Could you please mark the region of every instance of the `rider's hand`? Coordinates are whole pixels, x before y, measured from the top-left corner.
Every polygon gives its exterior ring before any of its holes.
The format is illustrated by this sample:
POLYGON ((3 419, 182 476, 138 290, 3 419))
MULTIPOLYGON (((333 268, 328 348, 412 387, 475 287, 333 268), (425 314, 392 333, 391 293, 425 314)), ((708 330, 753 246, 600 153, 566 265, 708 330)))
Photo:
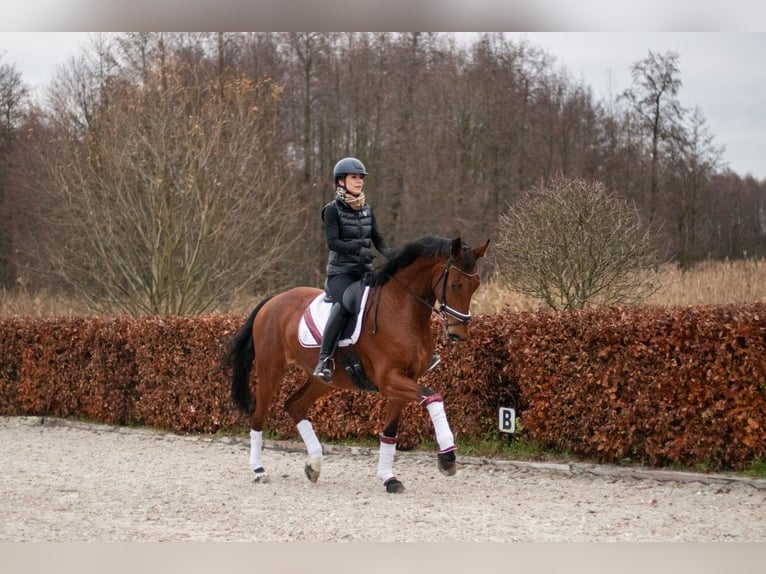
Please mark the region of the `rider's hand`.
POLYGON ((359 252, 360 261, 363 263, 371 263, 373 258, 372 253, 370 249, 366 247, 360 247, 359 252))

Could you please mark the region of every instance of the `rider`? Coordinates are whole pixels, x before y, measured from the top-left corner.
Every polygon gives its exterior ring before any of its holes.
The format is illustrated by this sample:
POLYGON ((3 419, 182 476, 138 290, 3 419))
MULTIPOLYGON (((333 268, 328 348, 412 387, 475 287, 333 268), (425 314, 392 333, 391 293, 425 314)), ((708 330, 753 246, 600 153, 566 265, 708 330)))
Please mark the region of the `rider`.
POLYGON ((376 219, 372 209, 366 201, 363 189, 367 172, 362 162, 352 156, 339 160, 334 168, 333 174, 336 191, 336 198, 324 206, 321 213, 329 255, 326 270, 327 276, 326 289, 332 300, 330 315, 324 330, 318 363, 313 374, 328 383, 333 377, 334 364, 332 357, 344 326, 351 313, 343 304, 343 294, 348 286, 359 280, 373 269, 371 246, 385 256, 390 251, 378 229, 376 219))
MULTIPOLYGON (((313 375, 327 382, 331 381, 334 369, 333 355, 344 326, 352 312, 343 303, 343 296, 347 287, 359 280, 373 269, 371 246, 386 257, 391 251, 378 229, 376 219, 372 209, 367 203, 363 190, 365 177, 367 172, 362 162, 352 156, 339 160, 334 168, 333 175, 336 188, 336 198, 324 206, 321 213, 329 253, 325 288, 333 303, 324 331, 320 351, 319 359, 313 375)), ((427 370, 432 370, 440 363, 440 356, 434 353, 427 370)))

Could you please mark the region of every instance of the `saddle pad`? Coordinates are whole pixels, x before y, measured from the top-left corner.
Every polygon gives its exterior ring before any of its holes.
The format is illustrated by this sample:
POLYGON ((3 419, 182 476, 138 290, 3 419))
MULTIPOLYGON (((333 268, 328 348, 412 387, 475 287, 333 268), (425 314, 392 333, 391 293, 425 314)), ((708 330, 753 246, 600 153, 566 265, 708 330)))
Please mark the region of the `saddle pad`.
MULTIPOLYGON (((298 332, 299 341, 302 346, 310 348, 321 346, 322 335, 329 316, 332 303, 325 302, 325 294, 321 292, 309 305, 304 312, 299 323, 298 332)), ((353 331, 349 337, 341 339, 338 344, 339 347, 351 345, 357 342, 361 331, 363 313, 359 312, 355 317, 355 323, 353 331)), ((370 287, 366 286, 362 292, 360 309, 364 310, 370 287)))

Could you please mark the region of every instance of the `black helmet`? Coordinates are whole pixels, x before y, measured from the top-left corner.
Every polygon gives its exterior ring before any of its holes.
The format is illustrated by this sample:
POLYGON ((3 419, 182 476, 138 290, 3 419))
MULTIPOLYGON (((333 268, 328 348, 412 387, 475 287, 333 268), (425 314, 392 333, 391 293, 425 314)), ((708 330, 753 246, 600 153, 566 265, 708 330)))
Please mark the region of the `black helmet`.
POLYGON ((364 164, 358 159, 351 157, 347 157, 337 162, 334 168, 333 174, 334 180, 337 184, 337 179, 350 173, 367 175, 367 173, 364 164))

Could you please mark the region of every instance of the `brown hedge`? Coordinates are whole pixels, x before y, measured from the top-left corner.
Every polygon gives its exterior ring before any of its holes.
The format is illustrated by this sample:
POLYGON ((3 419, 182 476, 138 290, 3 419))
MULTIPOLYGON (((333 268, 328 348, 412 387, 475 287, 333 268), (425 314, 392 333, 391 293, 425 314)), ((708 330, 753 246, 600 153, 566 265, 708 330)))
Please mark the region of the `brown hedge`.
POLYGON ((526 403, 521 419, 529 434, 545 445, 561 447, 592 458, 612 462, 627 458, 660 465, 705 463, 716 468, 741 468, 749 461, 766 459, 766 305, 753 305, 668 308, 597 309, 558 314, 526 314, 514 317, 514 332, 508 340, 508 367, 516 376, 526 403))
MULTIPOLYGON (((443 395, 455 436, 476 439, 497 434, 497 406, 516 406, 526 434, 536 441, 602 461, 641 460, 655 465, 707 463, 719 468, 741 468, 751 461, 766 458, 766 305, 750 305, 679 308, 613 308, 559 313, 525 313, 475 317, 471 326, 471 338, 464 343, 448 343, 443 335, 441 322, 433 321, 433 334, 443 363, 421 382, 443 395)), ((245 317, 216 315, 201 317, 92 318, 0 318, 0 414, 75 417, 119 425, 145 425, 177 432, 211 432, 247 428, 247 420, 234 409, 229 397, 229 378, 220 361, 228 338, 239 328, 245 317)), ((331 439, 374 436, 380 431, 385 401, 375 394, 339 390, 317 402, 310 414, 319 435, 331 439)), ((411 448, 434 435, 426 411, 413 404, 405 409, 399 431, 400 448, 411 448)), ((268 427, 283 438, 298 438, 293 423, 280 407, 288 396, 305 380, 305 375, 290 370, 271 410, 268 427)))

